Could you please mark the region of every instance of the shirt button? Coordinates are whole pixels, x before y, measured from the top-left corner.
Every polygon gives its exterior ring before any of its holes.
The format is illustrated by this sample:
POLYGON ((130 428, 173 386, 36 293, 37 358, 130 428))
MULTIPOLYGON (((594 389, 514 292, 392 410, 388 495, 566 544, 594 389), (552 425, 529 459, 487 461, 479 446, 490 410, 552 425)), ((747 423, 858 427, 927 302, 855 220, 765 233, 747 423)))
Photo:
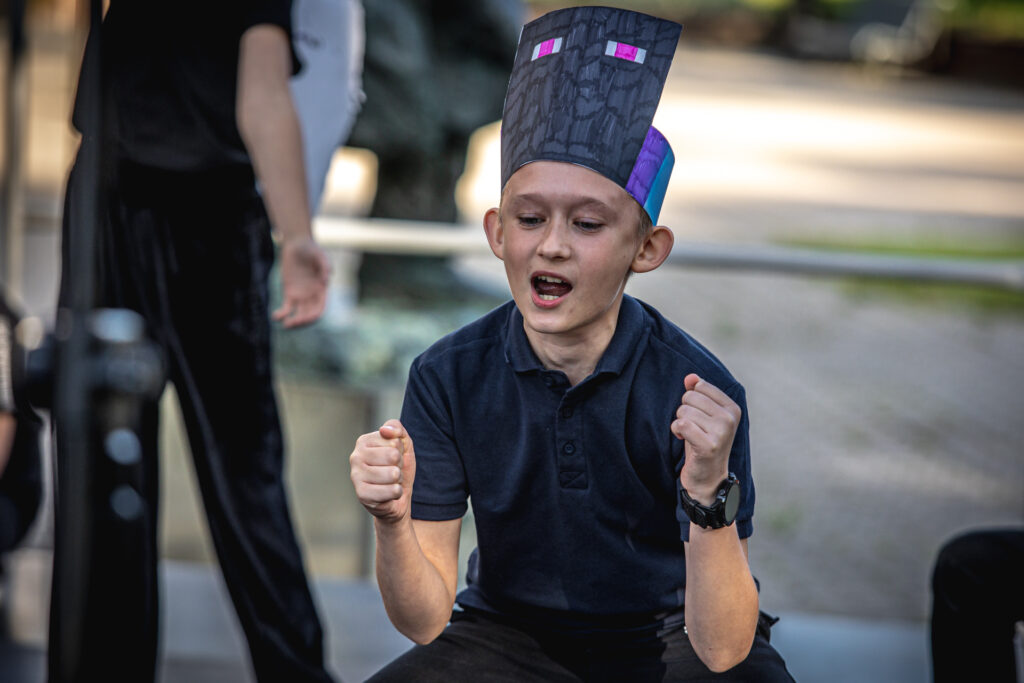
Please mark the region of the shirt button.
POLYGON ((567 455, 571 455, 575 452, 576 448, 573 442, 566 442, 563 446, 563 452, 567 455))
POLYGON ((568 418, 572 417, 573 413, 573 408, 570 406, 565 406, 561 408, 559 413, 562 418, 568 418))

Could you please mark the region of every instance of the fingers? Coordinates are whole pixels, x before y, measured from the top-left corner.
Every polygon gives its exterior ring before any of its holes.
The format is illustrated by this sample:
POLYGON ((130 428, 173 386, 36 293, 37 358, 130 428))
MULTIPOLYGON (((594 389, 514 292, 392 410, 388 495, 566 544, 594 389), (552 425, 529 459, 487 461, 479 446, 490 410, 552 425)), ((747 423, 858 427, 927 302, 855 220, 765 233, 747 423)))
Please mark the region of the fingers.
POLYGON ((363 505, 372 506, 401 498, 403 492, 401 463, 402 453, 391 440, 381 439, 378 432, 361 436, 350 458, 351 478, 358 498, 363 505))
POLYGON ((380 428, 379 433, 384 439, 395 439, 407 436, 407 434, 402 423, 398 420, 393 418, 386 421, 380 428))
POLYGON ((283 244, 281 255, 281 268, 283 304, 272 313, 274 321, 282 321, 287 329, 315 322, 322 314, 326 305, 327 289, 332 268, 324 251, 310 238, 283 244))
POLYGON ((738 405, 723 392, 712 384, 699 378, 696 374, 689 374, 684 380, 684 386, 688 389, 683 395, 671 428, 672 433, 678 438, 686 440, 689 445, 703 451, 707 449, 718 450, 720 445, 726 442, 731 442, 742 416, 742 412, 738 405))
POLYGON ((730 408, 734 407, 738 408, 735 403, 727 394, 714 385, 700 378, 697 374, 691 373, 684 378, 684 385, 688 393, 692 392, 696 392, 709 398, 717 404, 723 407, 730 408))
POLYGON ((314 322, 322 315, 326 304, 326 288, 318 288, 302 297, 287 293, 285 295, 285 302, 278 309, 273 312, 273 320, 282 322, 286 328, 293 328, 314 322))
POLYGON ((400 467, 407 437, 404 428, 398 420, 389 420, 378 431, 362 435, 357 441, 356 449, 353 453, 353 459, 359 453, 363 454, 359 461, 371 466, 383 466, 392 465, 400 467))
POLYGON ((689 373, 684 379, 684 386, 686 391, 690 391, 694 390, 695 386, 701 381, 699 376, 694 373, 689 373))
POLYGON ((357 440, 356 447, 350 456, 351 478, 358 498, 374 515, 393 514, 391 506, 385 507, 381 504, 400 500, 411 485, 414 474, 414 457, 412 451, 412 441, 399 421, 392 419, 385 423, 378 431, 365 434, 357 440))

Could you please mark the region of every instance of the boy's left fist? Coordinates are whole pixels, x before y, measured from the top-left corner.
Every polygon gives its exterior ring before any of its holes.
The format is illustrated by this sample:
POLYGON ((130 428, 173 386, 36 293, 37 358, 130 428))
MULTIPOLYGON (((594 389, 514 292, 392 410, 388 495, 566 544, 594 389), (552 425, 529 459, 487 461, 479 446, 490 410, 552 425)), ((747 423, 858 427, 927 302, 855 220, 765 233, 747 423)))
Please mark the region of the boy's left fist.
POLYGON ((676 437, 685 441, 683 466, 679 479, 690 496, 699 502, 708 505, 712 503, 719 483, 728 476, 728 461, 736 431, 743 413, 738 405, 722 391, 696 374, 689 374, 684 379, 685 391, 670 430, 676 437))

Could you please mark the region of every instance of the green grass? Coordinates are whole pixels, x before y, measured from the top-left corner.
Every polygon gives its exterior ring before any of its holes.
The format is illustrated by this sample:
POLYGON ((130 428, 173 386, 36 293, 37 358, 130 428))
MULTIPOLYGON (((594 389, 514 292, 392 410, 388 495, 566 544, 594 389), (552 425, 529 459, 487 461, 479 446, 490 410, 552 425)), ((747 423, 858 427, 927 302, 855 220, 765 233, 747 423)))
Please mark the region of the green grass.
POLYGON ((852 251, 901 256, 909 256, 925 258, 956 258, 974 260, 1011 260, 1024 259, 1024 235, 1019 239, 1010 239, 1004 240, 992 239, 967 242, 960 238, 909 239, 900 241, 874 238, 839 240, 811 239, 792 239, 783 241, 784 245, 832 251, 852 251))
MULTIPOLYGON (((969 284, 917 282, 895 279, 864 277, 844 277, 839 280, 849 296, 863 300, 888 300, 913 305, 958 310, 970 314, 1024 316, 1024 292, 969 284)), ((1024 236, 1020 239, 1004 241, 973 241, 969 243, 960 240, 944 239, 896 241, 876 240, 786 240, 784 245, 833 252, 839 251, 921 258, 959 259, 972 261, 1001 260, 1024 260, 1024 236)))

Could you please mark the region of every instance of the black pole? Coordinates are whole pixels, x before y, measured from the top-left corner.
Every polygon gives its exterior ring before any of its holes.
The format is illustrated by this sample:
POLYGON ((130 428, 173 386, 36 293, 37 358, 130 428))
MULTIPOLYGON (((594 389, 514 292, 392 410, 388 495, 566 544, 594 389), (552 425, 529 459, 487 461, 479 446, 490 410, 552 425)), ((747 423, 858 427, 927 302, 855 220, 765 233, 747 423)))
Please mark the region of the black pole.
POLYGON ((55 334, 59 343, 55 372, 54 421, 56 433, 55 524, 53 581, 50 616, 49 679, 52 683, 80 681, 91 578, 94 519, 92 448, 93 443, 89 405, 91 379, 88 375, 89 337, 86 320, 94 304, 96 233, 100 216, 98 199, 101 191, 102 105, 99 28, 102 18, 102 0, 89 0, 90 32, 84 56, 79 92, 88 94, 82 103, 82 140, 76 165, 79 184, 64 206, 77 217, 73 248, 63 251, 72 260, 65 268, 75 286, 67 288, 68 295, 63 307, 58 310, 55 334))
POLYGON ((89 33, 78 90, 76 113, 83 140, 68 184, 64 222, 64 278, 56 328, 57 350, 53 404, 56 441, 54 565, 50 615, 49 676, 51 683, 121 682, 142 683, 154 680, 156 659, 156 595, 149 579, 156 557, 153 501, 143 497, 144 467, 140 434, 144 404, 153 408, 165 381, 158 348, 145 338, 145 321, 135 312, 122 309, 97 309, 97 266, 106 214, 108 166, 107 151, 101 36, 102 0, 90 0, 89 33))

